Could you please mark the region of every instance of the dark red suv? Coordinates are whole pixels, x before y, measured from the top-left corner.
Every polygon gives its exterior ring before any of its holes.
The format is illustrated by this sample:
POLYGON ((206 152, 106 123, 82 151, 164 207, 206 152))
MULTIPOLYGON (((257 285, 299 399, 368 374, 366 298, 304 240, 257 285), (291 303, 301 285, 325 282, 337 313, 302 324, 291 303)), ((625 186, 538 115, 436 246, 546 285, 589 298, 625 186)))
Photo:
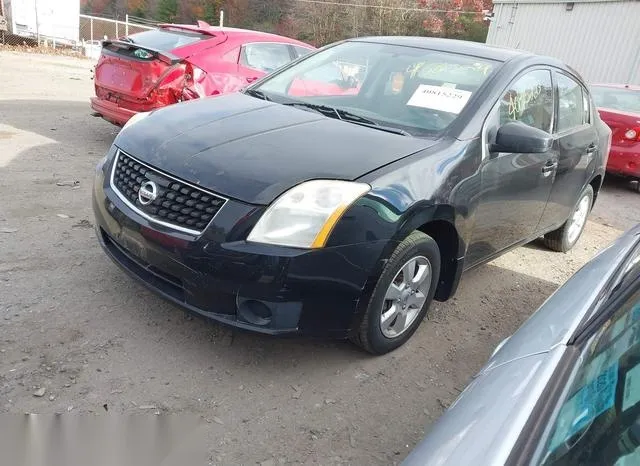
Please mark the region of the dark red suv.
POLYGON ((91 98, 91 106, 96 114, 117 125, 123 125, 136 113, 148 111, 182 101, 237 91, 270 72, 314 50, 313 46, 285 37, 261 32, 239 29, 213 27, 200 21, 197 26, 168 24, 152 30, 134 34, 118 40, 108 40, 103 43, 101 56, 95 70, 95 83, 96 97, 91 98))

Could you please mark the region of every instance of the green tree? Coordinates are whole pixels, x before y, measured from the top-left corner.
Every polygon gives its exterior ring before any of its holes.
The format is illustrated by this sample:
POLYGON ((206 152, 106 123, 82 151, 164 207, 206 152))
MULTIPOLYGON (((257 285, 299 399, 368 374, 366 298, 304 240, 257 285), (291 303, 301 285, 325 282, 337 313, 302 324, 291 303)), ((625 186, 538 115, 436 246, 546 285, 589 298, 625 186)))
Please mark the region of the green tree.
POLYGON ((212 25, 218 24, 219 20, 220 0, 205 0, 202 17, 203 20, 212 25))
POLYGON ((147 0, 127 0, 126 7, 127 10, 130 15, 135 16, 142 18, 146 17, 148 9, 147 0))
POLYGON ((176 21, 178 17, 178 0, 159 0, 157 4, 156 13, 156 17, 158 21, 164 22, 171 23, 176 21))

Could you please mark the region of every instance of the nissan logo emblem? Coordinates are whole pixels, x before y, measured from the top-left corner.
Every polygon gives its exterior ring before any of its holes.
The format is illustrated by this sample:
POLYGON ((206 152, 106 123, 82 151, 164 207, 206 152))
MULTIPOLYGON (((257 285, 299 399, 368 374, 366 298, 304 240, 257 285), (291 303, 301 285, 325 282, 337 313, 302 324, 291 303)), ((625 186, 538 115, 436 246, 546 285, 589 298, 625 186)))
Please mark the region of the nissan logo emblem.
POLYGON ((138 199, 141 204, 146 206, 152 203, 158 196, 158 189, 156 183, 151 181, 147 181, 140 186, 138 193, 138 199))

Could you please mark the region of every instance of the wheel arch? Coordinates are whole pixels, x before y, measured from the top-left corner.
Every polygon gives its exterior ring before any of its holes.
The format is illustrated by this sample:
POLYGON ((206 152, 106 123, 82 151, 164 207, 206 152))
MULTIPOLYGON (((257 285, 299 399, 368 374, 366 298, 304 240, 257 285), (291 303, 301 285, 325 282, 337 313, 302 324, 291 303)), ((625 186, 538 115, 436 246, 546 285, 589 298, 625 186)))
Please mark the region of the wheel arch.
POLYGON ((441 259, 441 272, 434 299, 440 301, 446 301, 454 294, 462 271, 465 248, 465 244, 456 227, 456 213, 454 207, 450 205, 425 206, 417 204, 405 215, 405 219, 400 226, 394 239, 398 242, 402 241, 414 231, 418 230, 432 237, 436 242, 440 251, 441 259))
POLYGON ((596 199, 597 201, 598 194, 603 182, 603 174, 598 173, 590 180, 588 184, 592 187, 594 195, 593 199, 592 206, 595 205, 596 199))

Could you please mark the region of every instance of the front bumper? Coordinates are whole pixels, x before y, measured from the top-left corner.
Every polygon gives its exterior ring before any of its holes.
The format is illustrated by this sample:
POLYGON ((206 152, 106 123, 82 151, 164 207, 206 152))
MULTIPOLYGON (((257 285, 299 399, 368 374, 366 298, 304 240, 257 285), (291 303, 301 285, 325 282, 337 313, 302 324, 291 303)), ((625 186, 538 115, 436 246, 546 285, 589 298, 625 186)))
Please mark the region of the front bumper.
POLYGON ((611 148, 606 170, 610 173, 640 179, 640 142, 627 147, 613 146, 611 148))
POLYGON ((390 243, 386 240, 313 250, 303 250, 248 243, 236 237, 247 237, 240 225, 257 207, 229 200, 201 235, 194 236, 154 223, 127 206, 113 191, 102 167, 97 172, 93 195, 93 205, 99 242, 109 257, 134 278, 165 298, 188 310, 228 325, 269 334, 297 333, 325 337, 346 337, 354 326, 359 324, 382 262, 382 255, 390 243))

